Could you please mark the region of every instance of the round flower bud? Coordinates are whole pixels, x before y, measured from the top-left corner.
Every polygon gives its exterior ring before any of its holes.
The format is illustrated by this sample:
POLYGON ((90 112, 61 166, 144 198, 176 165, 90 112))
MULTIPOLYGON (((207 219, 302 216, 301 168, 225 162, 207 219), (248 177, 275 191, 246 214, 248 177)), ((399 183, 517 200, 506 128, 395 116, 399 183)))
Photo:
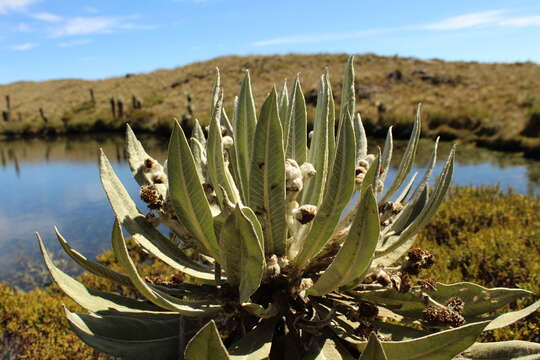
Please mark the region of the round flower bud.
POLYGON ((309 223, 316 216, 317 212, 317 207, 313 205, 310 205, 306 204, 296 209, 293 213, 296 220, 303 224, 309 223))
POLYGON ((230 136, 224 136, 222 139, 222 143, 224 148, 227 149, 233 146, 234 142, 233 138, 230 136))
POLYGON ((312 177, 316 175, 316 171, 313 165, 314 164, 312 164, 308 162, 304 162, 300 167, 302 175, 304 178, 308 178, 312 177))

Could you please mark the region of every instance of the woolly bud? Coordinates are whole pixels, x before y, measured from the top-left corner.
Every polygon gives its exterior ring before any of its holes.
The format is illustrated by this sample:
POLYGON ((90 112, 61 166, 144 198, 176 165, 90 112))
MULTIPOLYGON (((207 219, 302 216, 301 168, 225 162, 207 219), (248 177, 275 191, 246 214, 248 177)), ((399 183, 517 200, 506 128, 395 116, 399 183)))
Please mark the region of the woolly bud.
POLYGON ((268 277, 272 278, 276 277, 280 275, 281 269, 279 263, 278 258, 275 254, 266 260, 266 273, 268 277))
POLYGON ((287 181, 297 179, 302 177, 302 173, 296 161, 292 159, 287 159, 285 165, 285 169, 286 179, 287 181))
POLYGON ((303 183, 302 178, 296 178, 292 180, 288 180, 286 183, 286 191, 289 192, 295 193, 300 192, 303 188, 303 183))
POLYGON ((308 178, 312 177, 316 175, 316 171, 313 165, 314 164, 312 164, 308 162, 304 162, 300 167, 303 178, 308 178))
POLYGON ((230 136, 224 136, 222 139, 222 143, 224 148, 227 149, 233 146, 234 142, 233 138, 230 136))
POLYGON ((296 220, 302 224, 306 224, 310 222, 316 216, 317 212, 317 207, 313 205, 310 205, 306 204, 296 209, 293 213, 294 216, 296 220))
POLYGON ((308 135, 308 139, 311 140, 313 136, 314 132, 313 130, 309 132, 308 135))

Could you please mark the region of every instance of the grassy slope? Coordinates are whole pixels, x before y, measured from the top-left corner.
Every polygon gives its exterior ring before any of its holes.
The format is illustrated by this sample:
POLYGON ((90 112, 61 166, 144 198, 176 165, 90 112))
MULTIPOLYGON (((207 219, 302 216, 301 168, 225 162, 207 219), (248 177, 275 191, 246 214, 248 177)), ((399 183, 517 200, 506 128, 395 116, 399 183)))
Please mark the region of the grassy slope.
MULTIPOLYGON (((192 97, 195 116, 204 121, 208 118, 210 93, 214 77, 214 67, 220 67, 229 113, 235 95, 239 94, 239 84, 245 68, 250 69, 256 104, 260 104, 273 83, 280 87, 285 78, 289 79, 289 87, 297 72, 301 73, 305 95, 313 98, 319 76, 327 66, 333 81, 336 99, 340 99, 341 76, 347 55, 318 54, 314 55, 254 56, 227 56, 172 69, 95 81, 73 80, 54 80, 42 82, 20 82, 0 86, 0 96, 11 95, 11 123, 1 122, 0 131, 9 134, 52 132, 81 132, 117 129, 127 120, 141 130, 169 132, 172 116, 180 118, 186 111, 186 93, 192 97), (122 97, 128 112, 126 119, 112 120, 109 100, 111 96, 122 97), (130 111, 132 94, 143 100, 142 110, 130 111), (45 127, 38 113, 41 106, 50 123, 45 127), (90 106, 89 88, 95 90, 96 106, 90 106)), ((460 138, 511 150, 524 150, 534 157, 540 157, 539 135, 540 127, 540 66, 530 63, 500 64, 485 64, 470 62, 449 62, 396 57, 384 57, 366 54, 356 58, 358 106, 371 133, 381 133, 389 123, 396 124, 395 130, 398 136, 407 131, 417 103, 424 103, 426 135, 439 134, 446 138, 460 138), (527 137, 519 136, 525 128, 527 137)))

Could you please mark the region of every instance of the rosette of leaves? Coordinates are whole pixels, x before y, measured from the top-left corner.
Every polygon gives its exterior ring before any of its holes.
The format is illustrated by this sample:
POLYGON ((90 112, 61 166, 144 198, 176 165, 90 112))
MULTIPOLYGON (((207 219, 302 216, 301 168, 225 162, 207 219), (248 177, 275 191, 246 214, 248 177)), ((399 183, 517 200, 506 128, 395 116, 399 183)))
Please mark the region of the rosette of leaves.
POLYGON ((328 74, 320 77, 313 133, 308 134, 305 98, 298 77, 289 96, 286 85, 279 93, 273 88, 257 113, 247 70, 230 118, 223 107, 223 92, 218 71, 211 100, 211 120, 206 134, 197 121, 189 138, 176 122, 169 144, 167 163, 160 164, 147 153, 128 126, 127 149, 130 167, 149 209, 139 209, 115 174, 103 151, 100 156, 101 181, 117 220, 112 231, 112 246, 123 272, 117 272, 89 260, 71 248, 58 231, 57 236, 63 248, 82 268, 133 290, 134 298, 91 290, 54 266, 40 238, 39 242, 48 268, 59 287, 90 314, 66 313, 72 328, 84 342, 100 351, 127 359, 357 359, 426 360, 449 359, 459 356, 464 359, 517 358, 540 353, 534 344, 518 342, 474 344, 480 332, 506 326, 536 311, 539 301, 522 310, 499 315, 495 311, 519 298, 535 295, 526 290, 503 288, 488 289, 471 283, 443 284, 420 276, 435 260, 429 251, 412 247, 417 233, 433 216, 448 190, 453 172, 453 150, 434 184, 429 183, 437 158, 437 140, 434 145, 431 160, 420 179, 411 173, 420 136, 420 108, 417 114, 412 133, 392 182, 385 184, 394 150, 391 127, 382 150, 368 155, 366 134, 355 108, 353 57, 346 65, 338 117, 328 74), (127 249, 128 240, 175 270, 179 281, 150 281, 141 276, 127 249))

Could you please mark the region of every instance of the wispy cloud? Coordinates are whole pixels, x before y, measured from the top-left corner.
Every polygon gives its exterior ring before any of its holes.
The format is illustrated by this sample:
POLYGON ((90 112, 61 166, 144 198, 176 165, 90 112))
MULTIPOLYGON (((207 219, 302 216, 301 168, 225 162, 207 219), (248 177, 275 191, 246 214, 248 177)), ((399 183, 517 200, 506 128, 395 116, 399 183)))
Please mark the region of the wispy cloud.
POLYGON ((63 48, 67 48, 84 45, 88 44, 92 42, 92 40, 88 39, 79 39, 71 41, 60 42, 57 44, 58 46, 63 48))
POLYGON ((10 46, 11 50, 16 51, 27 51, 32 49, 38 46, 37 44, 28 42, 30 43, 26 43, 10 46))
POLYGON ((54 14, 46 12, 42 12, 40 13, 32 14, 31 17, 32 17, 39 20, 47 22, 59 22, 63 20, 63 18, 61 16, 54 14))
POLYGON ((457 16, 445 18, 433 23, 389 28, 368 29, 364 30, 341 33, 330 33, 318 34, 296 35, 275 38, 264 40, 256 41, 250 44, 256 47, 289 44, 314 43, 343 40, 390 33, 408 31, 451 31, 471 29, 482 27, 519 27, 540 26, 540 15, 533 15, 520 17, 510 15, 510 10, 500 9, 487 11, 470 13, 457 16))
POLYGON ((468 28, 500 22, 504 19, 503 14, 507 11, 503 10, 491 10, 493 11, 476 12, 453 17, 446 18, 434 23, 425 25, 423 27, 424 29, 437 30, 456 30, 468 28))
POLYGON ((20 23, 14 27, 14 30, 18 32, 27 32, 31 31, 31 30, 30 26, 25 23, 20 23))
POLYGON ((132 16, 120 17, 103 16, 83 17, 79 17, 69 18, 64 21, 61 26, 54 28, 51 33, 53 37, 71 36, 97 34, 102 34, 111 33, 116 30, 149 29, 155 28, 157 26, 132 23, 129 21, 138 18, 137 14, 132 16))
POLYGON ((34 3, 38 2, 40 0, 0 0, 0 14, 5 14, 9 12, 10 11, 19 11, 24 10, 29 6, 34 3))

